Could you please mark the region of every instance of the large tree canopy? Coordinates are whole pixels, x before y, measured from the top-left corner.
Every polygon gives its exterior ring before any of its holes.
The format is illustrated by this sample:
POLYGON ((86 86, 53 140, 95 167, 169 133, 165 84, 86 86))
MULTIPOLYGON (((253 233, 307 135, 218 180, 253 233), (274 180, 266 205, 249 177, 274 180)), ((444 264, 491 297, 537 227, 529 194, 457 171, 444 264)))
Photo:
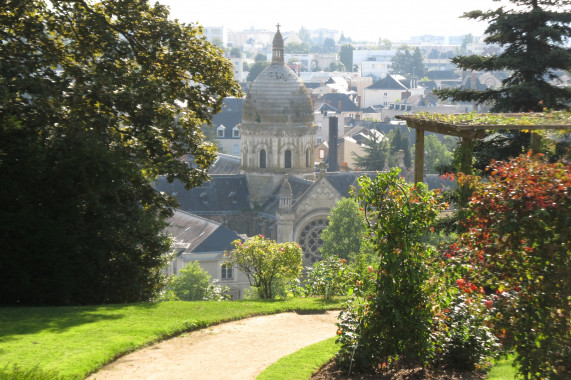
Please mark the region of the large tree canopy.
POLYGON ((454 57, 451 61, 463 70, 492 71, 506 70, 511 74, 503 81, 500 88, 483 91, 459 89, 444 89, 436 92, 440 97, 460 101, 474 101, 478 103, 492 102, 494 112, 514 112, 541 111, 544 107, 558 109, 568 107, 571 97, 570 87, 557 86, 549 82, 557 79, 556 70, 571 70, 571 49, 565 46, 571 36, 571 12, 565 10, 558 12, 559 8, 569 7, 571 2, 567 0, 509 0, 515 5, 514 9, 501 7, 495 10, 485 11, 477 10, 463 14, 465 18, 489 21, 484 42, 491 44, 498 44, 505 50, 497 56, 483 56, 475 55, 454 57))
POLYGON ((11 265, 0 281, 3 292, 0 303, 64 304, 133 301, 147 298, 155 292, 162 255, 168 248, 168 239, 162 235, 162 218, 168 214, 173 199, 152 190, 151 183, 159 175, 180 180, 190 188, 207 179, 206 169, 215 159, 216 147, 203 141, 200 125, 210 122, 213 113, 219 111, 224 97, 240 94, 232 78, 231 64, 222 57, 220 50, 206 41, 199 26, 181 24, 168 19, 168 8, 159 4, 151 6, 144 0, 107 0, 96 2, 85 0, 7 0, 0 10, 0 142, 0 184, 3 188, 0 198, 0 260, 11 265))

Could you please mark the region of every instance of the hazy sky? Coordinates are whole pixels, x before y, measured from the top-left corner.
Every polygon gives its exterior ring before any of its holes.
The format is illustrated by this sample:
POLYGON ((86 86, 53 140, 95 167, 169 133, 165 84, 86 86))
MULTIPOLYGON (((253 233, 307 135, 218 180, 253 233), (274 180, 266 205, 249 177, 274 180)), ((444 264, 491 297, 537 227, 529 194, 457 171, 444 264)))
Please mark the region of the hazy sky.
POLYGON ((482 35, 487 23, 458 18, 465 12, 477 9, 494 9, 507 0, 500 3, 488 0, 467 1, 463 0, 364 0, 327 1, 313 0, 180 0, 157 0, 161 3, 171 7, 171 15, 184 23, 197 22, 204 26, 224 26, 233 30, 242 30, 251 28, 275 30, 275 25, 279 22, 282 26, 281 31, 297 31, 302 26, 311 29, 323 28, 336 29, 355 40, 377 41, 379 37, 394 40, 404 40, 411 36, 427 34, 440 35, 462 35, 470 33, 474 35, 482 35))

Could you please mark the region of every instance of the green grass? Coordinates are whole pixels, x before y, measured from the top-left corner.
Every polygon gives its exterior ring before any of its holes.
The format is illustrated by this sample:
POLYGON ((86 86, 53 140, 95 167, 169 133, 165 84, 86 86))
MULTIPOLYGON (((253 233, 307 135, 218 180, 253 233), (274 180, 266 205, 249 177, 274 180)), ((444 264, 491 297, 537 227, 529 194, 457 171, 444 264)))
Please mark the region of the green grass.
MULTIPOLYGON (((282 358, 270 366, 256 378, 259 380, 307 380, 325 364, 334 357, 339 350, 339 345, 335 344, 336 337, 334 337, 304 348, 296 352, 282 358)), ((516 369, 512 366, 513 360, 513 355, 497 360, 486 376, 486 380, 511 380, 516 379, 516 369)))
POLYGON ((27 378, 52 378, 57 375, 67 378, 82 378, 118 357, 148 344, 189 331, 226 321, 235 320, 255 315, 263 315, 295 310, 318 310, 340 308, 341 302, 327 303, 317 299, 294 299, 285 301, 263 302, 256 301, 188 302, 177 301, 171 302, 74 307, 0 307, 0 379, 15 377, 14 372, 38 374, 27 378), (45 372, 50 376, 40 376, 45 372))
POLYGON ((508 356, 507 358, 503 358, 496 361, 493 366, 488 373, 486 379, 489 380, 499 380, 516 379, 516 368, 512 366, 513 360, 513 356, 508 356))
POLYGON ((306 380, 333 357, 339 350, 339 346, 335 343, 336 337, 334 337, 314 344, 282 358, 270 366, 256 378, 258 380, 306 380))

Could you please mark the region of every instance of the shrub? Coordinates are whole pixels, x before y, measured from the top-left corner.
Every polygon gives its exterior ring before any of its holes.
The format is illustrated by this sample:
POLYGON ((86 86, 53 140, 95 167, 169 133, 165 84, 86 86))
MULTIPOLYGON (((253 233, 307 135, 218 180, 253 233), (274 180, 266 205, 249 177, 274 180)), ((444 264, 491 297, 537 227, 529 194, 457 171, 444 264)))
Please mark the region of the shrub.
POLYGON ((189 301, 212 300, 218 300, 227 299, 226 295, 228 291, 228 287, 222 287, 210 281, 211 277, 206 271, 202 269, 196 260, 184 266, 179 272, 178 276, 171 276, 167 281, 167 285, 165 291, 161 296, 161 300, 178 300, 189 301))
POLYGON ((275 297, 274 291, 276 283, 282 281, 286 282, 294 280, 300 276, 302 267, 302 251, 299 245, 295 243, 278 243, 269 239, 265 239, 263 235, 257 235, 245 241, 237 240, 233 242, 234 248, 228 255, 230 261, 240 270, 247 275, 251 286, 256 289, 260 298, 265 299, 271 299, 275 297))
POLYGON ((488 182, 479 182, 473 177, 462 177, 461 181, 472 185, 475 189, 470 202, 470 213, 466 223, 467 233, 463 234, 458 243, 452 246, 448 255, 462 260, 473 269, 466 273, 462 281, 476 283, 489 290, 487 297, 488 306, 493 310, 495 330, 507 348, 514 348, 520 374, 527 378, 562 378, 571 372, 571 310, 569 303, 571 296, 571 238, 569 227, 571 223, 571 168, 568 164, 547 162, 541 157, 519 156, 507 162, 494 162, 488 169, 490 174, 488 182))
POLYGON ((432 356, 434 345, 430 337, 434 307, 437 302, 431 298, 430 269, 427 263, 433 252, 421 242, 423 234, 432 226, 441 208, 436 199, 436 193, 429 191, 423 183, 411 186, 398 176, 398 168, 386 173, 381 173, 373 180, 366 176, 359 178, 359 190, 356 196, 367 218, 368 236, 380 261, 375 271, 376 275, 373 293, 365 303, 350 307, 344 319, 340 323, 340 341, 342 345, 338 362, 363 370, 377 368, 384 364, 390 367, 398 360, 402 364, 426 364, 432 356))

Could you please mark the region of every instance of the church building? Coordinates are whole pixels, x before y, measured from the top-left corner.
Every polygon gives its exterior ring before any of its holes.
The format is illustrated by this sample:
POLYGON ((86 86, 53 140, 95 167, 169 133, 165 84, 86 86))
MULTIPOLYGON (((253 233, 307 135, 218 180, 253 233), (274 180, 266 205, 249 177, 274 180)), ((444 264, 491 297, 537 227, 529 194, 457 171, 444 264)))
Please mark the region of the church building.
POLYGON ((278 242, 297 241, 304 251, 303 265, 308 267, 322 258, 319 252, 321 231, 327 227, 329 213, 338 201, 347 196, 357 177, 364 173, 354 172, 316 172, 313 160, 317 127, 314 123, 313 108, 309 93, 302 81, 284 62, 284 41, 278 28, 273 40, 272 62, 251 85, 244 101, 242 122, 239 126, 241 138, 241 150, 240 159, 222 154, 209 172, 211 180, 198 187, 188 190, 179 182, 168 183, 163 177, 156 182, 156 190, 177 195, 181 210, 212 220, 239 234, 250 236, 261 234, 278 242))

